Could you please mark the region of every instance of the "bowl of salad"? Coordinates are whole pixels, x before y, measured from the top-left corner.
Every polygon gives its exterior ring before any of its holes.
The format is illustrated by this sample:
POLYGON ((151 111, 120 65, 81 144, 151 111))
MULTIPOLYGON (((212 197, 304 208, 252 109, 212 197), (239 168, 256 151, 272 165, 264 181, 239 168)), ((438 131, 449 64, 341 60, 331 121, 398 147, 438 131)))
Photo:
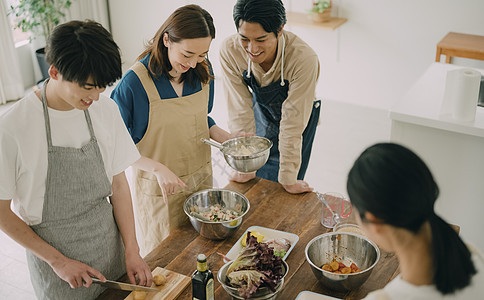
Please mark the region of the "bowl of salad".
POLYGON ((184 211, 188 216, 193 227, 205 238, 213 240, 219 240, 224 239, 230 236, 239 228, 242 223, 244 215, 250 210, 250 204, 248 200, 243 194, 233 191, 225 189, 214 189, 201 190, 187 198, 184 204, 184 211))
POLYGON ((236 299, 275 299, 278 292, 282 289, 284 282, 284 278, 288 272, 289 268, 286 262, 280 257, 274 255, 273 250, 269 245, 263 242, 257 242, 257 237, 247 234, 247 244, 235 260, 230 261, 220 268, 217 274, 217 278, 226 292, 232 297, 236 299))

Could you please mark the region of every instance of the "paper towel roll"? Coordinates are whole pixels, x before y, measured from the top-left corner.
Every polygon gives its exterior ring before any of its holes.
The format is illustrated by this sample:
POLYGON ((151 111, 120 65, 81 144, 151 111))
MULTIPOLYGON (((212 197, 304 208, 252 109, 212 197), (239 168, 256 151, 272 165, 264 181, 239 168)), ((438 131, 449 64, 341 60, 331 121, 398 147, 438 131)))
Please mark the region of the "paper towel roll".
POLYGON ((459 69, 446 84, 452 85, 450 91, 450 96, 452 117, 456 120, 461 121, 473 121, 475 117, 478 99, 479 90, 481 75, 481 73, 471 69, 459 69))

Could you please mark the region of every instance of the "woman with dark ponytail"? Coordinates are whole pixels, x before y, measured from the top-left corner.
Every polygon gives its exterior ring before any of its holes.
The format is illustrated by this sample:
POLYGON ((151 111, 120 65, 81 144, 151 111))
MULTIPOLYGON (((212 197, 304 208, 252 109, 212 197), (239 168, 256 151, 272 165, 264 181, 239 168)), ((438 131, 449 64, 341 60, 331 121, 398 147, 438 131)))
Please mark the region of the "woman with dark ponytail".
POLYGON ((440 299, 444 298, 455 299, 482 299, 484 295, 484 259, 482 253, 463 242, 455 230, 434 212, 434 204, 439 194, 439 189, 429 169, 417 155, 405 147, 390 143, 380 143, 367 148, 358 158, 349 172, 347 183, 348 194, 353 205, 359 212, 362 227, 367 235, 386 251, 394 252, 399 259, 401 274, 383 289, 369 294, 366 299, 440 299))

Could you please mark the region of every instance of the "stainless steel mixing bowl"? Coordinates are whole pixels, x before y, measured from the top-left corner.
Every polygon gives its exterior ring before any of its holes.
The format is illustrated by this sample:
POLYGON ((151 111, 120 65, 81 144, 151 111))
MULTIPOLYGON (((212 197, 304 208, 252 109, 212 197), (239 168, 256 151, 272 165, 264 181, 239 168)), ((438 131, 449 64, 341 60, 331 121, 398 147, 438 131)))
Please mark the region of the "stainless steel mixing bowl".
POLYGON ((380 251, 377 245, 364 236, 357 234, 345 232, 331 232, 317 236, 308 243, 305 249, 306 258, 309 263, 314 274, 319 281, 327 288, 338 291, 348 291, 353 290, 359 287, 366 281, 380 257, 380 251), (335 259, 349 267, 354 262, 362 271, 357 273, 343 274, 338 274, 326 271, 321 269, 322 265, 331 263, 335 259))
MULTIPOLYGON (((278 283, 275 288, 275 292, 266 287, 260 287, 257 291, 250 299, 254 299, 260 300, 258 299, 270 300, 275 299, 278 292, 282 289, 284 282, 284 277, 287 275, 289 268, 286 262, 282 260, 284 275, 278 283)), ((228 285, 226 273, 229 267, 233 261, 230 261, 220 268, 220 269, 217 273, 217 278, 226 292, 234 299, 245 299, 239 295, 238 289, 228 285)))
POLYGON ((248 173, 256 171, 262 167, 267 162, 272 144, 270 140, 264 137, 254 136, 249 137, 239 137, 228 140, 221 144, 208 140, 202 138, 202 141, 218 148, 221 150, 227 163, 234 169, 239 172, 248 173), (252 151, 245 152, 247 148, 252 151))
POLYGON ((250 207, 250 204, 248 200, 243 194, 233 191, 225 189, 207 189, 193 194, 187 198, 184 204, 184 211, 188 216, 193 227, 205 238, 215 240, 221 240, 231 235, 239 228, 243 221, 243 217, 248 211, 250 207), (221 206, 222 209, 229 209, 233 211, 236 211, 241 214, 236 218, 230 221, 221 221, 217 222, 204 219, 191 212, 196 211, 204 211, 217 204, 221 206))

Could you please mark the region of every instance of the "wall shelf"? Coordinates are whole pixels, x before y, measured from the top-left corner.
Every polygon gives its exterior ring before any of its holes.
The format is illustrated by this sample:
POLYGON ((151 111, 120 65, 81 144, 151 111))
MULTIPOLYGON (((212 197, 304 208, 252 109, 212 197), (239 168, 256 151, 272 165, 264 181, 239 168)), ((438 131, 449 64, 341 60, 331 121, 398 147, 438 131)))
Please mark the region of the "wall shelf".
POLYGON ((286 12, 287 20, 287 24, 290 25, 301 26, 305 27, 325 29, 330 30, 334 30, 346 22, 348 20, 345 18, 332 18, 327 22, 318 22, 312 21, 309 15, 305 13, 291 12, 286 12))

